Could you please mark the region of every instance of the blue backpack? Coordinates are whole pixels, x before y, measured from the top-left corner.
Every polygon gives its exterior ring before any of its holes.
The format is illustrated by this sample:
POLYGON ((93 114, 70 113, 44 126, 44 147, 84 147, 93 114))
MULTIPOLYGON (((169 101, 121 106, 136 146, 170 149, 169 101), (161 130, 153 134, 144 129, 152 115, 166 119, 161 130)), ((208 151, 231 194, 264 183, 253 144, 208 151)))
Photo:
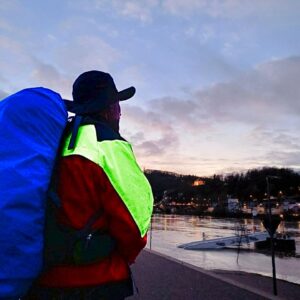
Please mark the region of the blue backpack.
POLYGON ((0 191, 0 299, 18 299, 26 293, 42 269, 43 265, 43 254, 45 210, 47 194, 61 139, 67 123, 67 111, 60 95, 48 89, 39 87, 26 89, 10 96, 0 102, 0 191))

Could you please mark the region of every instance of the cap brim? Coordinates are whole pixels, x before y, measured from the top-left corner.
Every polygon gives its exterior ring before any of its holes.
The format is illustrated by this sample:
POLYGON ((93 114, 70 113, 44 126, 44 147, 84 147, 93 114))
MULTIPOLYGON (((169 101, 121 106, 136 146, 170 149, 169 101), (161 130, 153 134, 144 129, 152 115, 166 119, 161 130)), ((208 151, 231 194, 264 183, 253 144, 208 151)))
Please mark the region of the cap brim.
POLYGON ((124 101, 129 99, 134 96, 134 95, 136 91, 136 89, 132 86, 128 88, 118 92, 118 97, 119 99, 117 100, 121 101, 124 101))
POLYGON ((63 101, 66 107, 67 111, 71 112, 75 112, 74 110, 76 105, 75 105, 74 101, 65 99, 63 99, 63 101))

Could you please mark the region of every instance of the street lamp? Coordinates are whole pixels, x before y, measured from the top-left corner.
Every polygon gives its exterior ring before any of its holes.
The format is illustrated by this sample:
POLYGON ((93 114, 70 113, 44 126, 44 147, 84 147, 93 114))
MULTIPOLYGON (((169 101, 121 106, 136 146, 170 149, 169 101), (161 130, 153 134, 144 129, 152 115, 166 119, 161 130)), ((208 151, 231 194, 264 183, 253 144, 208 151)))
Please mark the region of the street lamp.
POLYGON ((264 224, 270 236, 271 253, 272 257, 272 262, 273 282, 273 291, 274 295, 277 295, 277 291, 276 272, 275 260, 274 241, 274 234, 280 222, 277 224, 274 222, 272 222, 272 213, 271 209, 270 192, 270 185, 269 183, 270 179, 278 179, 281 177, 275 176, 266 176, 267 188, 268 209, 268 220, 269 226, 267 226, 267 222, 264 224))

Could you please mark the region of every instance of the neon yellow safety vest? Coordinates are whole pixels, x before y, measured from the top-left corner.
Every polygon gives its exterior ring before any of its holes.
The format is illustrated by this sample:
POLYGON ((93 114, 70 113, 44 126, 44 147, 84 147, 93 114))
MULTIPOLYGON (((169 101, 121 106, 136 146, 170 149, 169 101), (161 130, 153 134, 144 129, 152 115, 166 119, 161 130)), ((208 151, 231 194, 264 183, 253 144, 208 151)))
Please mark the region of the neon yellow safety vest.
POLYGON ((62 154, 61 156, 80 155, 92 161, 100 166, 104 170, 112 185, 126 206, 134 220, 139 230, 142 237, 145 235, 149 227, 153 208, 153 196, 150 184, 137 163, 130 144, 123 140, 109 140, 97 141, 97 135, 95 125, 82 125, 79 129, 74 149, 69 150, 68 147, 70 141, 71 135, 66 139, 62 154))

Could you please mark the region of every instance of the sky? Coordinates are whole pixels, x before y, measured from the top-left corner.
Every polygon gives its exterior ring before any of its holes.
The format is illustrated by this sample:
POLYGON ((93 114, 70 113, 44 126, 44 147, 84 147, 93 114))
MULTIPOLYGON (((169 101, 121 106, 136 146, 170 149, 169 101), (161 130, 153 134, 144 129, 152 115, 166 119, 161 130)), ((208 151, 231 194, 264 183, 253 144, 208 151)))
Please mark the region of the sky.
POLYGON ((270 166, 290 168, 300 172, 300 1, 296 0, 79 0, 0 0, 0 99, 24 88, 42 86, 52 89, 61 94, 63 98, 71 99, 72 84, 80 73, 90 70, 99 70, 111 73, 119 90, 132 86, 136 87, 137 93, 131 100, 122 103, 121 134, 131 143, 140 166, 145 169, 155 169, 200 176, 210 176, 214 174, 225 174, 270 166))

